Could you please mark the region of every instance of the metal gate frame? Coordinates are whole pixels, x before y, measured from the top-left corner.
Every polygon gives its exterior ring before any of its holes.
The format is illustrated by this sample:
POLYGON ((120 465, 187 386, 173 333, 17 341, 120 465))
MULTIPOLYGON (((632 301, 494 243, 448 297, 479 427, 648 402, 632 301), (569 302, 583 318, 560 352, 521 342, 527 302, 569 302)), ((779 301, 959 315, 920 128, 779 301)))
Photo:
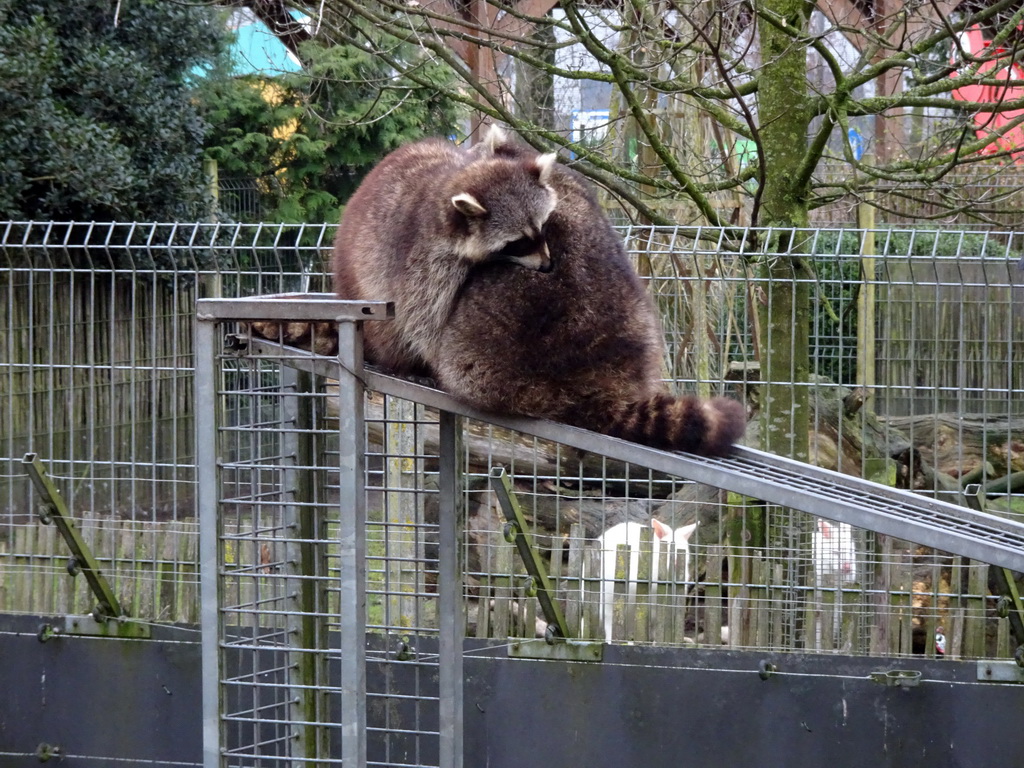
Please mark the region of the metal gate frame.
MULTIPOLYGON (((330 295, 310 295, 302 299, 205 299, 197 301, 196 382, 198 494, 202 602, 203 750, 205 768, 222 768, 224 752, 225 653, 219 529, 219 470, 222 458, 218 454, 218 332, 228 323, 272 320, 326 322, 336 324, 339 343, 332 374, 338 378, 338 435, 339 507, 355 513, 340 516, 340 616, 341 702, 341 757, 344 764, 359 768, 367 764, 366 599, 367 567, 363 412, 365 387, 363 373, 362 322, 385 321, 394 316, 391 303, 341 301, 330 295)), ((439 603, 439 685, 438 740, 439 768, 461 768, 463 733, 462 704, 462 645, 463 629, 459 551, 460 478, 456 465, 460 428, 458 416, 444 411, 440 414, 439 603)), ((298 394, 308 386, 306 372, 283 365, 281 387, 283 394, 283 417, 296 425, 291 449, 299 467, 310 464, 302 458, 301 432, 309 427, 298 394)), ((306 723, 327 716, 326 707, 317 703, 317 692, 303 676, 302 666, 310 656, 299 654, 283 671, 293 688, 293 721, 306 723)), ((290 748, 294 761, 322 758, 322 736, 312 724, 291 735, 290 748)), ((300 618, 289 617, 288 631, 303 645, 327 642, 326 625, 310 630, 300 618)), ((315 557, 296 552, 288 561, 298 564, 293 599, 298 603, 308 599, 302 570, 312 567, 315 557)), ((310 526, 298 504, 288 506, 295 526, 310 526)), ((296 476, 291 493, 301 493, 303 482, 296 476)))

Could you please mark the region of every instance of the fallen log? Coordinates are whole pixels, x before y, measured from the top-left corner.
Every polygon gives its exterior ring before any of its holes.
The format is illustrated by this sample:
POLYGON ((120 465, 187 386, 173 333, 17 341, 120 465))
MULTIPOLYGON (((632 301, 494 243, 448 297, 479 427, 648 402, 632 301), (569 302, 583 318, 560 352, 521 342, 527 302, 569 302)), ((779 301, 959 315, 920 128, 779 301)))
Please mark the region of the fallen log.
POLYGON ((1024 470, 1024 418, 1003 417, 997 418, 968 414, 941 413, 886 418, 885 423, 902 433, 920 452, 922 458, 943 474, 959 478, 984 468, 986 462, 992 466, 992 476, 999 477, 1024 470))

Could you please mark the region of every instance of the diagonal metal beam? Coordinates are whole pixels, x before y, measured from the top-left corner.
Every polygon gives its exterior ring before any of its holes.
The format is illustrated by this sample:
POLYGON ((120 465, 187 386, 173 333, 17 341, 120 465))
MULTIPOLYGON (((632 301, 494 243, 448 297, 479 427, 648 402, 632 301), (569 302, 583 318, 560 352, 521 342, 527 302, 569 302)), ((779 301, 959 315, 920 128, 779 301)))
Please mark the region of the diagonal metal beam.
POLYGON ((485 422, 719 488, 923 545, 1018 571, 1024 571, 1024 524, 771 454, 739 445, 730 457, 714 458, 665 451, 549 421, 490 415, 465 406, 444 393, 403 380, 368 371, 365 379, 367 387, 393 396, 407 398, 485 422))
POLYGON ((40 514, 43 524, 53 523, 72 554, 71 573, 82 572, 97 602, 94 615, 97 621, 101 622, 122 616, 122 608, 110 584, 102 572, 99 564, 78 529, 63 498, 52 481, 37 454, 28 452, 23 458, 23 465, 47 509, 46 515, 40 514))

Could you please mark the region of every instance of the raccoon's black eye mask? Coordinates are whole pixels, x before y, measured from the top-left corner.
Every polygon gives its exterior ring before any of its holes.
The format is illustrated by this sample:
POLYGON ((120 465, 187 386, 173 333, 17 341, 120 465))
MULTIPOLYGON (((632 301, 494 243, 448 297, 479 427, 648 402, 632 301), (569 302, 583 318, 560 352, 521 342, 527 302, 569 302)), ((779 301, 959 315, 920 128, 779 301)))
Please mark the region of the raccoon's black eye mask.
POLYGON ((502 260, 518 258, 534 253, 541 249, 545 241, 543 233, 533 236, 524 236, 508 243, 498 251, 490 254, 490 260, 502 260))

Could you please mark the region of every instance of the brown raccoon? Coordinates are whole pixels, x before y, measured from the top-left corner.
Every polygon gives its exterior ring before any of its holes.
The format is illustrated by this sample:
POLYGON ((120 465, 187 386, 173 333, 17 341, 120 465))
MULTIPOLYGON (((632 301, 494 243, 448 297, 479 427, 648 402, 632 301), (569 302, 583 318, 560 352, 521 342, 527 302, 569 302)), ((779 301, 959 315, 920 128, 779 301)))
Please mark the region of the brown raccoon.
POLYGON ((551 419, 662 448, 716 455, 727 453, 746 427, 743 407, 735 400, 671 396, 662 381, 662 337, 654 305, 628 260, 623 244, 602 212, 591 189, 578 174, 508 140, 494 128, 485 144, 467 152, 433 142, 414 144, 387 157, 381 164, 388 177, 370 175, 347 207, 335 244, 335 288, 343 298, 395 300, 396 314, 415 313, 413 333, 409 323, 366 338, 367 359, 399 373, 422 372, 435 378, 439 386, 464 402, 491 412, 551 419), (505 244, 486 254, 476 251, 471 259, 460 240, 470 225, 459 199, 464 192, 488 211, 474 224, 490 233, 484 239, 505 244), (437 166, 422 174, 413 158, 445 155, 447 174, 442 176, 437 166), (403 185, 406 194, 380 199, 380 190, 403 185), (389 217, 390 231, 373 227, 389 217), (354 205, 358 229, 350 225, 354 205), (416 301, 428 304, 427 310, 414 308, 416 301))
POLYGON ((438 340, 470 270, 479 264, 507 260, 532 270, 547 271, 552 264, 540 233, 556 201, 547 181, 554 165, 554 155, 536 155, 520 158, 493 156, 481 159, 443 140, 431 139, 405 146, 384 158, 365 179, 347 204, 335 239, 333 261, 335 290, 342 298, 395 301, 396 320, 366 325, 365 347, 368 359, 393 373, 430 375, 433 361, 444 355, 438 340))

